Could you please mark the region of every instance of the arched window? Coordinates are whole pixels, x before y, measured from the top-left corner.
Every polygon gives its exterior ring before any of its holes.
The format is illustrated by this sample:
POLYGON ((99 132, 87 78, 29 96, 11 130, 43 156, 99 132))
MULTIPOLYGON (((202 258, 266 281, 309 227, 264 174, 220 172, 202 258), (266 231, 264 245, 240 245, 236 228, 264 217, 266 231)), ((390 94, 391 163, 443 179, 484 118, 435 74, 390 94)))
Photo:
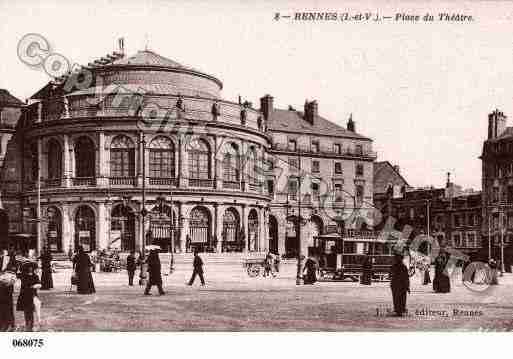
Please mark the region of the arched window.
POLYGON ((75 215, 75 248, 82 246, 86 252, 96 249, 96 242, 95 238, 96 234, 95 223, 96 225, 94 212, 88 205, 81 205, 78 209, 75 215))
POLYGON ((95 177, 95 148, 94 144, 90 138, 83 136, 78 138, 75 144, 75 155, 76 177, 95 177))
POLYGON ((173 142, 165 136, 158 136, 150 143, 149 162, 150 178, 175 178, 175 150, 173 142))
POLYGON ((239 182, 240 178, 239 163, 239 154, 237 146, 234 144, 230 144, 227 148, 223 158, 223 181, 230 182, 239 182))
POLYGON ((209 245, 211 236, 210 233, 211 222, 210 215, 207 209, 203 207, 197 207, 193 208, 190 214, 189 223, 189 234, 187 240, 186 246, 188 250, 192 250, 205 251, 209 245))
POLYGON ((48 169, 48 179, 60 179, 62 172, 62 150, 60 145, 57 141, 52 139, 48 144, 48 157, 47 161, 48 169))
POLYGON ((239 216, 236 210, 232 208, 228 208, 225 212, 223 216, 222 244, 222 250, 230 252, 233 251, 242 251, 242 246, 239 240, 239 236, 240 226, 239 216))
POLYGON ((207 143, 203 140, 197 140, 190 143, 188 150, 189 164, 189 178, 194 179, 211 179, 210 166, 210 149, 207 143))
POLYGON ((46 235, 48 248, 50 251, 57 252, 55 251, 61 252, 63 248, 62 247, 62 217, 60 212, 57 207, 52 206, 47 209, 47 231, 46 235))
POLYGON ((117 136, 112 140, 110 152, 110 165, 111 177, 115 177, 119 178, 126 177, 135 177, 135 146, 132 140, 125 136, 117 136))
POLYGON ((120 249, 123 251, 135 250, 135 214, 131 208, 122 204, 119 204, 113 208, 111 214, 111 234, 109 247, 120 249))

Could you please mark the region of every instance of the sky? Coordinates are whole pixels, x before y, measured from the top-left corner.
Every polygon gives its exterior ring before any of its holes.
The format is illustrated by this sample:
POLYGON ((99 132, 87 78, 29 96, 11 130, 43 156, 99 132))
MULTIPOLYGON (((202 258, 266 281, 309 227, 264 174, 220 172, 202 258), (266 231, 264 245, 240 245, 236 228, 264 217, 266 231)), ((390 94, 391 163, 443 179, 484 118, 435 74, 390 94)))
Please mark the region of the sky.
POLYGON ((117 39, 123 37, 128 55, 147 48, 173 60, 209 73, 224 81, 223 98, 235 101, 239 95, 258 106, 260 97, 268 93, 275 97, 275 107, 286 108, 289 104, 301 110, 305 99, 319 101, 319 115, 344 126, 351 112, 358 132, 373 139, 378 158, 400 166, 402 174, 412 186, 443 186, 450 171, 452 181, 466 188, 481 189, 481 148, 487 134, 487 114, 497 108, 513 118, 513 3, 495 2, 376 1, 372 2, 298 1, 261 1, 256 6, 244 2, 223 0, 212 3, 204 1, 104 1, 15 1, 0 0, 0 85, 22 100, 29 97, 51 79, 43 70, 28 67, 17 58, 17 44, 26 33, 38 33, 48 40, 52 51, 64 55, 72 63, 85 64, 117 49, 117 39), (413 22, 409 21, 363 22, 273 20, 276 12, 286 15, 304 11, 348 13, 370 12, 393 17, 398 13, 423 15, 443 12, 472 15, 472 22, 413 22))

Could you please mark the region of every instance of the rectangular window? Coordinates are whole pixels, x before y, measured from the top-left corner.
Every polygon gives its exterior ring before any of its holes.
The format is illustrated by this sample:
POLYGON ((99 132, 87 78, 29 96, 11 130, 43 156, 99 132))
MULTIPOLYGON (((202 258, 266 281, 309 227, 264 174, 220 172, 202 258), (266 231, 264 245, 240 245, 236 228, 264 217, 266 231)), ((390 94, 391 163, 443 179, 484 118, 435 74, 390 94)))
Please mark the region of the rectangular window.
POLYGON ((318 173, 320 172, 320 168, 319 161, 313 160, 312 163, 312 172, 314 173, 318 173))
POLYGON ((335 166, 334 168, 335 174, 342 174, 342 163, 340 162, 335 162, 335 166))
POLYGON ((364 168, 363 164, 356 164, 356 176, 363 176, 364 174, 364 168))
POLYGON ((134 149, 111 149, 111 158, 110 162, 111 166, 111 177, 134 177, 135 173, 135 160, 134 149))
POLYGON ((288 144, 288 150, 291 151, 296 151, 297 149, 297 141, 293 139, 289 139, 288 144))
POLYGON ((149 172, 151 178, 174 178, 174 152, 167 150, 150 150, 149 157, 149 164, 150 174, 149 172))
POLYGON ((357 155, 362 155, 363 153, 363 146, 358 144, 358 145, 355 146, 355 151, 357 155))
POLYGON ((297 200, 298 190, 298 183, 296 179, 289 179, 288 186, 288 190, 289 198, 292 200, 297 200))
POLYGON ((275 194, 274 193, 274 181, 270 180, 267 181, 267 185, 268 193, 271 195, 275 194))
POLYGON ((364 187, 361 185, 357 185, 356 188, 356 198, 357 206, 361 206, 363 204, 364 194, 364 187))
POLYGON ((460 216, 458 214, 454 214, 454 226, 456 227, 460 226, 460 216))
POLYGON ((298 159, 296 158, 289 158, 288 160, 289 170, 296 171, 299 167, 298 163, 298 159))
POLYGON ((320 199, 320 187, 318 183, 312 182, 311 186, 312 192, 312 196, 314 201, 319 201, 320 199))
POLYGON ((342 154, 342 146, 339 144, 334 144, 334 150, 335 154, 340 154, 338 155, 342 154))
POLYGON ((493 187, 492 190, 492 200, 495 204, 496 203, 499 201, 499 189, 497 187, 493 187))
POLYGON ((319 146, 319 142, 317 141, 312 141, 312 144, 311 149, 313 153, 318 153, 320 150, 319 146))

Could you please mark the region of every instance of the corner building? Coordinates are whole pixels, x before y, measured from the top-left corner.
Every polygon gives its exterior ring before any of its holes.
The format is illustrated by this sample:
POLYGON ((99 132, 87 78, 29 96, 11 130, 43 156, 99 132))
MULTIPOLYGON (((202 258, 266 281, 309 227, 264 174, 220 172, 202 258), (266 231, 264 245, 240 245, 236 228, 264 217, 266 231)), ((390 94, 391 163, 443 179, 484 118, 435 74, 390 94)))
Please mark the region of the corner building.
MULTIPOLYGON (((198 250, 204 252, 230 253, 264 252, 297 253, 298 243, 290 242, 282 224, 293 219, 287 208, 296 204, 293 193, 276 192, 281 187, 292 189, 289 173, 283 175, 282 166, 270 167, 277 158, 289 163, 291 158, 299 154, 307 169, 317 161, 316 176, 329 178, 328 182, 341 190, 343 186, 363 203, 372 203, 372 163, 371 140, 318 117, 316 102, 308 103, 305 113, 274 109, 272 96, 263 96, 258 110, 250 102, 227 102, 221 96, 222 84, 219 79, 146 50, 129 57, 116 51, 84 67, 91 79, 78 73, 53 80, 31 97, 10 136, 2 169, 2 204, 9 218, 9 242, 19 247, 49 247, 52 251, 65 253, 81 245, 88 251, 118 247, 121 251, 138 250, 149 244, 158 244, 166 251, 182 253, 198 250), (281 147, 295 139, 298 145, 294 149, 281 147), (301 129, 310 126, 306 132, 301 129)), ((325 231, 331 220, 318 209, 318 196, 330 189, 317 186, 312 182, 303 183, 303 195, 310 193, 312 200, 303 203, 306 215, 302 229, 316 225, 317 233, 325 231)), ((308 232, 301 240, 305 251, 314 232, 308 232)))

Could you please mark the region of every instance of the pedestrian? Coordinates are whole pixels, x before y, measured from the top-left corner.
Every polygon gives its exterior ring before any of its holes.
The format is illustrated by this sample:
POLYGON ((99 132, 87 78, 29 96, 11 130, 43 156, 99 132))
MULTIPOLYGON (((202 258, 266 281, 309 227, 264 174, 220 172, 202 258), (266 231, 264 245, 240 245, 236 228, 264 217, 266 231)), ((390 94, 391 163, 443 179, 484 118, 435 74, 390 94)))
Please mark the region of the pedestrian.
POLYGON ((360 283, 363 285, 371 285, 373 273, 373 265, 372 260, 374 259, 370 256, 366 254, 364 261, 362 265, 362 275, 360 279, 360 283))
POLYGON ((264 269, 263 278, 272 274, 274 278, 275 275, 272 268, 273 266, 273 257, 271 253, 269 252, 268 252, 265 258, 264 263, 264 269))
POLYGON ((95 293, 95 288, 93 278, 91 273, 91 269, 93 265, 89 256, 84 250, 82 246, 79 246, 77 253, 73 260, 73 265, 74 271, 76 275, 77 294, 90 294, 95 293))
POLYGON ((42 253, 39 259, 41 260, 41 266, 42 270, 41 275, 41 290, 46 290, 53 289, 52 263, 53 258, 48 248, 44 248, 42 253))
POLYGON ((129 286, 133 286, 133 281, 135 273, 136 268, 137 268, 135 255, 135 251, 133 249, 128 256, 126 261, 126 265, 128 276, 129 282, 129 286))
POLYGON ((390 272, 391 281, 390 283, 392 294, 394 311, 396 316, 402 316, 407 312, 406 307, 407 297, 407 293, 410 293, 410 284, 408 272, 408 268, 406 266, 403 262, 403 256, 400 254, 395 254, 394 259, 394 263, 391 267, 390 272))
POLYGON ((450 279, 447 271, 448 257, 448 253, 442 249, 439 254, 435 260, 435 274, 433 282, 433 290, 437 293, 450 293, 450 279))
POLYGON ((280 257, 279 253, 276 253, 274 260, 274 267, 275 273, 279 273, 280 267, 280 257))
POLYGON ((496 261, 492 258, 489 260, 490 276, 490 285, 498 285, 498 266, 496 261))
POLYGON ((142 286, 146 285, 147 277, 147 266, 144 251, 141 250, 141 251, 137 260, 137 264, 138 264, 140 268, 139 279, 139 285, 142 286))
POLYGON ((205 286, 205 282, 203 274, 203 262, 197 251, 194 252, 193 268, 193 272, 190 280, 188 283, 189 286, 192 286, 197 275, 199 276, 201 283, 202 286, 205 286))
POLYGON ((20 292, 18 298, 16 307, 17 311, 23 311, 25 320, 25 331, 29 332, 33 331, 34 325, 34 313, 39 310, 40 302, 37 293, 37 289, 41 288, 41 283, 39 278, 34 271, 36 265, 33 263, 26 263, 21 266, 21 275, 20 273, 21 285, 20 292))
POLYGON ((13 299, 14 286, 16 279, 17 266, 13 254, 11 255, 4 249, 0 259, 0 332, 15 330, 15 321, 13 299))
POLYGON ((157 249, 151 249, 147 259, 146 263, 148 267, 149 279, 144 292, 145 295, 151 295, 150 292, 152 286, 156 285, 158 289, 160 295, 164 295, 165 293, 162 286, 161 263, 159 257, 157 249))
POLYGON ((426 264, 424 268, 423 275, 423 285, 427 285, 431 283, 430 272, 430 265, 428 264, 426 264))
POLYGON ((317 280, 316 275, 317 269, 317 265, 316 261, 312 258, 308 257, 305 263, 303 272, 306 271, 306 275, 304 277, 304 281, 303 279, 304 284, 314 284, 317 280))

